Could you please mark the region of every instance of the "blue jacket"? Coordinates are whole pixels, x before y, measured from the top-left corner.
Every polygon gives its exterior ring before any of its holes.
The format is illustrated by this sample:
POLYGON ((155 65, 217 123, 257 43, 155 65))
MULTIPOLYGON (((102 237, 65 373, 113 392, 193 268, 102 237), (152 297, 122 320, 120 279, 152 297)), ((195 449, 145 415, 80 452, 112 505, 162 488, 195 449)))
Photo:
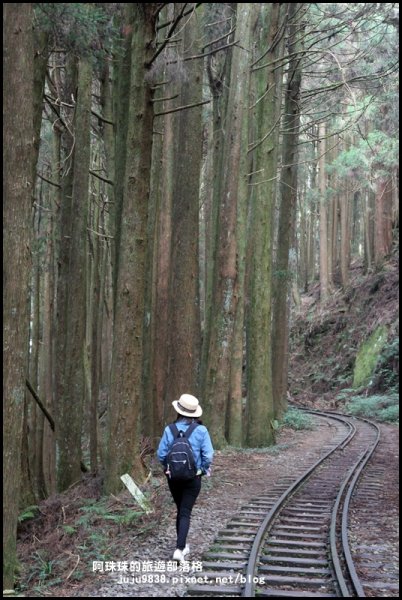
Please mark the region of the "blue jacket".
MULTIPOLYGON (((204 425, 198 425, 191 434, 189 438, 189 442, 192 448, 197 470, 201 469, 204 474, 211 464, 214 452, 208 430, 204 425)), ((158 459, 166 469, 166 458, 174 437, 168 425, 165 429, 158 448, 157 453, 158 459)), ((183 420, 175 421, 175 424, 180 431, 186 431, 190 424, 188 421, 183 420)))

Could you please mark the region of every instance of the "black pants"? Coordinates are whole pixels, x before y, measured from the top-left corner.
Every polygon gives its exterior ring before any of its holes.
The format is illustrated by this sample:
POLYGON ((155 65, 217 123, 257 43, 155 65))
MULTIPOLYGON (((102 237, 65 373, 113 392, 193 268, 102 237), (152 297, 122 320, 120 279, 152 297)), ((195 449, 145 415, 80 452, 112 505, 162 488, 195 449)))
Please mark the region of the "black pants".
POLYGON ((177 540, 176 548, 183 550, 185 547, 190 524, 190 519, 192 510, 201 488, 201 476, 196 476, 193 480, 187 481, 172 481, 168 479, 169 488, 177 508, 176 524, 177 540))

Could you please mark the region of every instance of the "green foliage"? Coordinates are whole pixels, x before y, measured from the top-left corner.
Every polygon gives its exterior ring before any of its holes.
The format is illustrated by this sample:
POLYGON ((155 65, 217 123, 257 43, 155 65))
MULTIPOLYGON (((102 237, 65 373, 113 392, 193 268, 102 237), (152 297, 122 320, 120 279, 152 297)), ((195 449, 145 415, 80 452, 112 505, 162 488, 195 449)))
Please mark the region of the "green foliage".
POLYGON ((347 149, 342 151, 331 164, 327 165, 326 169, 329 174, 335 174, 339 177, 344 178, 351 178, 360 183, 362 187, 370 188, 370 182, 373 177, 389 177, 389 172, 399 164, 399 141, 397 137, 380 130, 376 130, 368 134, 366 138, 360 137, 356 144, 347 149))
POLYGON ((72 535, 76 533, 76 528, 73 527, 69 525, 63 525, 63 529, 68 535, 72 535))
POLYGON ((94 56, 98 58, 117 49, 121 41, 119 32, 115 22, 122 5, 116 4, 66 3, 35 3, 35 27, 41 31, 48 33, 54 45, 67 51, 71 51, 79 56, 94 56))
POLYGON ((283 418, 281 423, 282 427, 289 427, 296 430, 310 430, 314 428, 314 427, 311 415, 308 414, 298 409, 294 408, 289 408, 283 418))
POLYGON ((362 148, 359 146, 353 146, 347 150, 342 151, 332 163, 326 169, 329 174, 335 173, 339 177, 352 177, 362 179, 370 170, 370 165, 369 160, 365 152, 362 152, 362 148))
POLYGON ((380 355, 373 379, 372 390, 380 391, 397 392, 399 389, 399 335, 386 343, 380 355))
POLYGON ((372 418, 382 422, 399 422, 399 398, 397 394, 391 394, 387 395, 359 396, 352 396, 345 407, 345 411, 349 414, 366 418, 372 418))
POLYGON ((22 513, 18 516, 18 522, 21 523, 26 520, 32 518, 33 518, 37 515, 39 511, 39 507, 36 505, 25 507, 22 513))
POLYGON ((363 388, 358 390, 357 390, 353 388, 344 388, 340 393, 336 395, 336 400, 342 402, 349 400, 352 396, 357 394, 355 393, 363 392, 363 388))
MULTIPOLYGON (((367 142, 373 154, 373 159, 374 163, 388 170, 398 166, 399 162, 399 146, 397 137, 392 137, 383 131, 374 131, 368 135, 367 142)), ((385 175, 388 173, 385 170, 385 175)))
POLYGON ((143 515, 143 511, 134 510, 127 507, 125 508, 127 509, 117 513, 111 511, 105 499, 98 502, 93 502, 88 506, 84 506, 79 510, 84 514, 77 520, 76 524, 86 528, 93 524, 99 520, 110 521, 123 526, 131 525, 143 515))
POLYGON ((59 577, 54 578, 54 572, 59 562, 50 558, 45 550, 34 551, 34 557, 35 561, 33 566, 30 570, 29 574, 23 585, 19 585, 16 589, 19 591, 24 591, 24 590, 32 580, 37 582, 33 589, 37 594, 42 595, 43 589, 46 587, 58 584, 62 581, 59 577))

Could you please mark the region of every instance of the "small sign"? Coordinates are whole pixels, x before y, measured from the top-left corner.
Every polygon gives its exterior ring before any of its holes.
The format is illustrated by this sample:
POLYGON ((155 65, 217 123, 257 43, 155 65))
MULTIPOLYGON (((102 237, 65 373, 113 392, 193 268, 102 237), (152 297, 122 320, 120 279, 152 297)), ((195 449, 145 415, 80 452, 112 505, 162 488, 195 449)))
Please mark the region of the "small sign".
POLYGON ((150 507, 147 499, 132 479, 129 474, 125 474, 120 477, 124 484, 140 506, 144 511, 148 514, 153 512, 152 508, 150 507))

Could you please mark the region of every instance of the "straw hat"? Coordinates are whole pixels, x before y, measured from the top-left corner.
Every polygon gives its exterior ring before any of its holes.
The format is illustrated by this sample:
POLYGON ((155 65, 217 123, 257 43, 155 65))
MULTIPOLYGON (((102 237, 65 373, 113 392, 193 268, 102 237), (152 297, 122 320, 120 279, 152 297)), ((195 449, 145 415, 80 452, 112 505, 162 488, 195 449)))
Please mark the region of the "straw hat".
POLYGON ((181 415, 189 417, 200 417, 203 411, 199 404, 199 402, 197 398, 189 394, 182 394, 179 400, 173 401, 172 404, 176 411, 181 415))

